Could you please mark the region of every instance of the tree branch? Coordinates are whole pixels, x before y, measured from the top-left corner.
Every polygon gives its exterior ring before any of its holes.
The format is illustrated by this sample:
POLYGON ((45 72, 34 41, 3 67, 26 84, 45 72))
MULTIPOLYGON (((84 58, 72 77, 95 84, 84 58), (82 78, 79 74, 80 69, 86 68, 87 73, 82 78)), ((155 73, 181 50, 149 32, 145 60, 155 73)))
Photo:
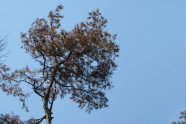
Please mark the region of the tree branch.
POLYGON ((43 117, 39 119, 39 121, 35 124, 40 124, 46 117, 46 115, 43 116, 43 117))

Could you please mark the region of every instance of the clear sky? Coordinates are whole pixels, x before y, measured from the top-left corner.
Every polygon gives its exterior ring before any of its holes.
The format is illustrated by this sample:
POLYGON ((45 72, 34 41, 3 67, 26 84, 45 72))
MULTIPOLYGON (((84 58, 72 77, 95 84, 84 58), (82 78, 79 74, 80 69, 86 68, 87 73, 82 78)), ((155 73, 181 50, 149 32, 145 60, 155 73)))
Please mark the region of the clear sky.
MULTIPOLYGON (((54 119, 53 124, 138 124, 167 124, 179 118, 179 112, 186 110, 186 30, 186 0, 0 0, 0 37, 7 35, 6 42, 8 43, 7 50, 9 53, 6 62, 12 69, 24 67, 26 65, 32 65, 36 66, 35 62, 26 54, 20 48, 21 44, 20 37, 20 32, 26 32, 34 20, 37 18, 47 17, 49 11, 55 9, 57 5, 61 4, 64 5, 64 18, 61 26, 67 30, 73 29, 74 25, 82 21, 86 21, 88 14, 88 12, 99 8, 102 13, 108 20, 108 30, 113 33, 117 33, 118 36, 116 41, 120 48, 120 57, 117 59, 118 67, 112 78, 115 87, 106 93, 110 100, 109 107, 98 111, 93 111, 90 115, 83 110, 78 108, 76 103, 71 102, 67 97, 62 100, 57 100, 54 106, 54 119)), ((21 109, 21 105, 17 98, 8 97, 1 92, 0 95, 1 100, 0 105, 0 113, 9 113, 13 112, 19 115, 24 120, 32 116, 36 118, 43 116, 42 104, 40 98, 33 95, 27 102, 30 108, 30 112, 28 113, 21 109)))

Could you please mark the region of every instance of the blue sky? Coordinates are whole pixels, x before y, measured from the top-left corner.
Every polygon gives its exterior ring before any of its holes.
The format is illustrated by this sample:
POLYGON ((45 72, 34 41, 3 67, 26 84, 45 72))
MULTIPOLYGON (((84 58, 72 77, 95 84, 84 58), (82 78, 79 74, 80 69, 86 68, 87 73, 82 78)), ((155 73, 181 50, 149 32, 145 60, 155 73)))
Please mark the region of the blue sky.
MULTIPOLYGON (((64 18, 61 26, 67 30, 71 30, 75 24, 86 20, 89 11, 99 8, 102 13, 108 20, 108 25, 107 30, 118 35, 116 42, 120 47, 120 57, 117 59, 118 67, 112 78, 115 87, 106 93, 110 100, 109 107, 98 111, 94 111, 89 115, 84 110, 80 110, 75 103, 71 102, 67 97, 62 100, 58 99, 54 105, 54 124, 60 124, 64 123, 71 124, 136 124, 167 124, 175 120, 177 120, 181 111, 186 110, 186 55, 186 18, 185 14, 186 10, 186 0, 26 0, 0 0, 0 13, 1 17, 0 24, 1 29, 0 34, 1 37, 8 35, 6 39, 7 44, 8 57, 6 58, 6 62, 12 69, 24 67, 26 65, 32 65, 37 66, 33 60, 20 48, 21 44, 20 36, 20 32, 26 32, 29 28, 32 22, 37 18, 47 17, 49 11, 55 9, 57 5, 61 4, 64 5, 64 18)), ((28 113, 21 109, 21 105, 18 101, 18 99, 10 96, 7 96, 1 92, 0 97, 1 97, 0 110, 1 113, 9 113, 13 112, 19 115, 23 119, 27 119, 32 116, 36 118, 43 116, 42 104, 40 98, 34 95, 27 102, 30 108, 30 112, 28 113)))

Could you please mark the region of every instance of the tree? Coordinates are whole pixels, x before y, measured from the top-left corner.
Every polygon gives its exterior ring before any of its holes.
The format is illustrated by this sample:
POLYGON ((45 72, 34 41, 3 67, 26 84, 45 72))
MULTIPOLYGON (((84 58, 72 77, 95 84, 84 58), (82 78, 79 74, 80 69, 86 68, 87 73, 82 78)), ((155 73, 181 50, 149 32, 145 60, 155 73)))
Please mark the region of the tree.
MULTIPOLYGON (((8 95, 11 95, 19 97, 19 99, 23 104, 23 108, 26 108, 27 111, 27 107, 25 105, 25 100, 26 96, 23 92, 22 90, 17 83, 12 83, 13 79, 9 72, 10 68, 4 63, 3 59, 7 54, 4 52, 6 45, 5 41, 6 37, 2 38, 1 37, 0 44, 0 89, 8 95)), ((11 115, 7 114, 3 115, 4 114, 0 114, 0 124, 24 124, 19 118, 19 116, 12 114, 11 115)))
POLYGON ((63 29, 60 29, 61 25, 60 24, 63 17, 59 12, 64 8, 60 4, 54 11, 50 11, 48 16, 48 20, 43 18, 36 20, 28 31, 28 33, 21 33, 22 43, 23 43, 22 48, 24 48, 27 53, 29 53, 34 60, 40 64, 40 68, 32 70, 27 66, 24 69, 18 70, 12 73, 11 77, 13 77, 15 82, 19 83, 24 82, 31 86, 34 92, 39 96, 40 96, 43 102, 43 107, 45 114, 39 121, 38 124, 45 118, 47 124, 51 124, 53 118, 52 113, 53 103, 59 95, 62 99, 65 95, 69 94, 74 102, 78 103, 80 108, 86 108, 86 111, 90 113, 94 109, 100 109, 107 106, 108 99, 105 95, 105 90, 112 88, 112 83, 110 79, 116 67, 115 58, 118 57, 119 47, 114 42, 116 38, 116 35, 112 35, 104 29, 106 28, 107 21, 101 14, 98 9, 95 11, 89 13, 88 22, 82 22, 76 26, 73 30, 68 32, 63 29))
MULTIPOLYGON (((19 99, 23 104, 23 109, 24 107, 27 111, 28 110, 25 104, 25 98, 28 96, 24 94, 22 90, 19 86, 19 84, 15 83, 13 83, 13 79, 14 79, 9 72, 10 68, 4 63, 3 59, 7 54, 4 52, 6 45, 5 41, 6 37, 5 37, 1 39, 0 40, 0 88, 2 91, 8 95, 12 95, 18 97, 19 97, 19 99)), ((7 114, 3 115, 4 114, 0 114, 0 124, 24 124, 19 118, 19 116, 12 114, 11 115, 7 114)))
POLYGON ((180 115, 179 119, 182 119, 183 117, 184 121, 179 121, 175 122, 177 121, 172 122, 172 124, 186 124, 186 111, 182 112, 180 112, 181 116, 180 115))
POLYGON ((5 63, 4 65, 3 57, 7 56, 6 55, 6 53, 4 53, 4 50, 6 46, 6 43, 4 41, 6 37, 5 37, 0 40, 0 90, 1 90, 8 95, 12 95, 18 97, 19 97, 20 102, 24 103, 22 107, 28 111, 28 109, 25 103, 25 100, 28 95, 29 94, 24 94, 24 93, 21 88, 20 88, 18 83, 14 82, 14 78, 13 75, 10 74, 10 69, 5 63))

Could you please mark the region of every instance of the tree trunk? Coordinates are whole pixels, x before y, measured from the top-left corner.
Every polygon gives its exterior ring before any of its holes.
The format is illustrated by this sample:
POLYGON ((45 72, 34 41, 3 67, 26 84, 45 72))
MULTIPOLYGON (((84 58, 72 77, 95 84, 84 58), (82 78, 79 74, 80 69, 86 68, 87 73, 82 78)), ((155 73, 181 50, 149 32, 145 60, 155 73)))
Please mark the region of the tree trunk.
POLYGON ((44 105, 43 106, 46 117, 46 124, 51 124, 52 120, 52 118, 51 114, 52 114, 50 110, 48 108, 48 102, 44 101, 44 105))
POLYGON ((46 90, 46 94, 45 94, 43 102, 43 106, 46 117, 46 124, 51 124, 52 118, 52 116, 51 113, 52 115, 51 111, 53 110, 49 109, 48 105, 49 101, 49 99, 50 89, 52 85, 52 83, 50 83, 47 88, 46 90))
POLYGON ((43 105, 44 110, 46 117, 46 124, 51 124, 52 120, 52 111, 53 103, 54 99, 52 99, 52 103, 50 103, 51 105, 49 109, 48 105, 50 97, 51 90, 53 83, 54 80, 56 75, 57 69, 57 67, 60 65, 58 65, 54 71, 52 75, 52 77, 50 83, 47 83, 48 85, 45 92, 44 98, 43 102, 44 100, 43 105))

